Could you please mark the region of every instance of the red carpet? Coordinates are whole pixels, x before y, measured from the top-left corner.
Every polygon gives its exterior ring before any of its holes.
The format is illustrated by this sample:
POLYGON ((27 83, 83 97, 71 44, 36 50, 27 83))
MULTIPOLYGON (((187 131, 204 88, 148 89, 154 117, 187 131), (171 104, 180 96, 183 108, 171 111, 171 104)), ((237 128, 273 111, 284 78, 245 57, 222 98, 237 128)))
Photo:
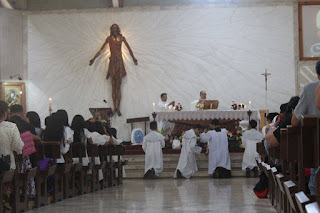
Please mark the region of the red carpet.
MULTIPOLYGON (((142 148, 142 145, 126 145, 126 155, 141 155, 145 154, 142 148)), ((163 154, 180 154, 180 150, 172 149, 168 149, 164 148, 163 150, 163 154)), ((229 152, 232 153, 240 153, 244 152, 244 148, 229 148, 229 152)), ((202 153, 205 153, 206 151, 206 149, 204 149, 203 148, 202 153)))

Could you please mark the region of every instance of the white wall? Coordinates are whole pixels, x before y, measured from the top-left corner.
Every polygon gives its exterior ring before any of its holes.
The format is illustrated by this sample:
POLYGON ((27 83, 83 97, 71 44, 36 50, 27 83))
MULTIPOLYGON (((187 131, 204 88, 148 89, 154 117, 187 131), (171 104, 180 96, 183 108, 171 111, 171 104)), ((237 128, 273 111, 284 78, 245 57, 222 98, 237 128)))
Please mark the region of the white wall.
POLYGON ((287 101, 295 92, 295 84, 293 14, 292 6, 237 7, 233 6, 217 7, 208 5, 204 7, 169 7, 165 10, 154 8, 133 8, 116 12, 99 10, 88 12, 77 11, 73 12, 34 13, 28 15, 28 110, 38 111, 43 119, 48 113, 48 98, 53 97, 53 109, 65 108, 71 116, 81 114, 89 118, 88 107, 104 107, 103 98, 111 104, 111 82, 105 80, 108 63, 109 50, 97 60, 92 67, 87 66, 89 61, 101 46, 109 32, 109 28, 112 23, 118 23, 139 62, 138 66, 134 65, 126 48, 123 46, 123 55, 128 75, 123 79, 122 94, 122 117, 115 116, 112 122, 119 130, 120 137, 129 140, 129 125, 125 124, 127 118, 146 116, 152 112, 152 102, 158 102, 160 93, 167 92, 170 100, 178 101, 186 108, 190 107, 190 102, 198 98, 200 90, 206 89, 209 99, 220 99, 220 108, 229 109, 232 100, 245 103, 251 100, 255 108, 264 109, 264 79, 261 75, 266 68, 272 73, 269 83, 269 107, 271 111, 278 110, 280 104, 287 101))
POLYGON ((1 8, 0 9, 0 80, 10 80, 9 76, 12 76, 16 74, 23 76, 23 20, 21 11, 17 11, 1 8))

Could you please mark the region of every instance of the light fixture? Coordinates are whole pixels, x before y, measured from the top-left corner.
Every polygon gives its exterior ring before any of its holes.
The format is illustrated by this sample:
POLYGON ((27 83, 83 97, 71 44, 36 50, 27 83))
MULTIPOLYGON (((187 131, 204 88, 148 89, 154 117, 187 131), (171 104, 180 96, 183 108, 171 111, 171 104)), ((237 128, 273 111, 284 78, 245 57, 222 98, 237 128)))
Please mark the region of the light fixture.
POLYGON ((11 80, 12 79, 15 78, 16 76, 18 80, 22 80, 22 78, 20 74, 15 74, 17 75, 9 76, 11 80))

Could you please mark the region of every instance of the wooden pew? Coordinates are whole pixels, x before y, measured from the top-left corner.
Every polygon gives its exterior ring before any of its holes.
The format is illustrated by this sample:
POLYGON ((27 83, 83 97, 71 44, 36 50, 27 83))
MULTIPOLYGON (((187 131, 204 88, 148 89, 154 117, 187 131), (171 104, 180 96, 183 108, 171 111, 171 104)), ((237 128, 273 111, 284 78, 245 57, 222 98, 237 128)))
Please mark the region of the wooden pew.
POLYGON ((79 143, 74 142, 71 144, 72 154, 73 158, 79 158, 79 162, 76 166, 75 164, 75 181, 79 184, 78 187, 80 188, 76 189, 75 190, 75 194, 82 195, 82 194, 86 194, 88 191, 88 186, 87 173, 89 169, 90 166, 88 165, 91 163, 91 170, 93 167, 93 163, 90 162, 85 167, 83 164, 83 159, 81 158, 85 158, 87 153, 86 154, 86 149, 85 145, 79 142, 79 143), (81 164, 81 168, 80 166, 81 164))
POLYGON ((280 173, 276 175, 276 178, 277 184, 280 190, 280 195, 279 193, 280 199, 280 212, 286 213, 288 210, 287 205, 288 207, 288 202, 289 202, 286 195, 283 182, 287 181, 287 180, 283 174, 280 173))
POLYGON ((306 195, 303 191, 299 191, 301 192, 295 193, 295 197, 299 211, 300 212, 306 212, 305 206, 310 203, 314 202, 316 200, 313 198, 311 198, 306 195))
MULTIPOLYGON (((28 169, 24 172, 20 172, 17 168, 14 178, 13 185, 13 193, 14 197, 13 208, 13 212, 17 212, 28 211, 28 196, 27 192, 28 182, 31 178, 35 178, 38 172, 38 167, 33 167, 35 168, 28 169)), ((22 164, 23 158, 21 154, 19 156, 18 154, 14 152, 16 166, 18 167, 22 164)))
POLYGON ((60 158, 60 143, 58 142, 41 142, 39 143, 35 143, 36 151, 37 149, 36 155, 38 171, 37 175, 35 179, 36 189, 36 199, 35 206, 39 208, 39 207, 44 205, 48 205, 49 201, 50 194, 48 192, 48 180, 47 178, 54 175, 56 169, 56 165, 53 164, 48 166, 49 167, 43 170, 40 170, 40 160, 44 160, 45 154, 47 154, 47 158, 53 157, 56 159, 58 155, 60 158), (45 148, 47 149, 45 152, 45 148))
POLYGON ((318 202, 314 202, 309 204, 308 204, 305 206, 306 210, 307 213, 318 213, 320 212, 320 208, 318 202))
POLYGON ((298 210, 298 208, 297 203, 294 196, 296 192, 297 194, 298 188, 294 182, 290 180, 285 182, 284 181, 284 186, 288 200, 289 200, 289 206, 288 206, 291 213, 292 211, 297 212, 298 210))
POLYGON ((301 146, 301 127, 296 127, 288 126, 287 129, 288 129, 287 142, 287 159, 289 163, 290 171, 290 180, 297 183, 297 186, 299 190, 305 191, 305 172, 304 168, 302 164, 303 152, 301 152, 302 147, 301 146), (296 169, 296 165, 298 165, 298 182, 297 180, 296 169))
POLYGON ((109 180, 109 186, 111 187, 116 185, 115 179, 116 181, 115 172, 116 166, 114 161, 113 161, 112 157, 114 154, 114 145, 108 145, 108 150, 107 157, 109 158, 108 162, 108 166, 110 174, 108 175, 110 175, 109 180))
POLYGON ((126 162, 122 161, 121 156, 125 154, 125 147, 122 145, 116 145, 118 146, 114 147, 114 152, 113 154, 117 156, 117 162, 115 164, 115 170, 116 168, 118 172, 117 183, 119 185, 121 185, 123 181, 123 167, 125 163, 126 165, 126 162))
MULTIPOLYGON (((43 154, 43 157, 46 156, 46 158, 50 158, 53 160, 53 164, 48 167, 48 169, 42 170, 41 169, 39 173, 37 176, 36 181, 36 185, 41 185, 41 187, 35 187, 42 189, 40 190, 37 189, 37 196, 39 193, 39 202, 38 206, 50 204, 49 197, 50 197, 48 192, 47 183, 48 185, 47 177, 55 175, 57 166, 56 163, 56 159, 61 157, 60 156, 60 142, 58 141, 43 141, 45 142, 41 142, 41 146, 43 154)), ((63 197, 62 189, 59 194, 58 186, 58 183, 56 178, 54 178, 53 190, 52 194, 53 196, 52 200, 55 202, 56 198, 63 197)))
POLYGON ((94 164, 92 171, 92 178, 89 184, 91 188, 91 192, 98 191, 100 188, 99 178, 99 174, 98 172, 101 165, 99 165, 95 164, 95 158, 95 157, 99 157, 99 150, 98 145, 94 144, 87 143, 87 150, 89 158, 91 158, 91 162, 93 162, 94 164))
POLYGON ((5 185, 13 182, 13 179, 16 171, 14 170, 16 169, 11 169, 11 170, 4 172, 0 174, 0 213, 6 212, 3 210, 5 209, 3 199, 4 201, 4 197, 3 194, 5 185))
POLYGON ((111 177, 111 173, 110 171, 113 166, 113 164, 110 164, 108 161, 109 158, 108 157, 109 150, 108 146, 100 146, 99 149, 99 156, 101 161, 106 161, 106 165, 102 168, 103 178, 102 184, 102 188, 106 188, 109 187, 109 181, 111 177))
POLYGON ((65 169, 63 179, 63 191, 64 199, 71 198, 75 196, 75 168, 76 166, 81 168, 82 166, 82 164, 78 165, 78 164, 73 165, 73 163, 72 156, 73 158, 72 148, 70 148, 70 150, 63 156, 65 160, 65 169))

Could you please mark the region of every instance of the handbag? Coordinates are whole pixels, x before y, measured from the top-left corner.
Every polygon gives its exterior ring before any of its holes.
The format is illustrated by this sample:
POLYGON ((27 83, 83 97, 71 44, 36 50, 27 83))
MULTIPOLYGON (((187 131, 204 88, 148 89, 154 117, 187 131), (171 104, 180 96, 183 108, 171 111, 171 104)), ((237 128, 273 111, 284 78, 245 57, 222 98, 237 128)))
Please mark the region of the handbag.
POLYGON ((30 131, 26 131, 26 132, 20 134, 20 137, 24 144, 24 146, 22 152, 22 156, 25 157, 30 155, 36 152, 36 151, 33 138, 32 139, 32 135, 30 131))
POLYGON ((10 170, 11 163, 11 159, 10 155, 5 155, 7 156, 2 155, 0 158, 0 175, 3 172, 10 170))

